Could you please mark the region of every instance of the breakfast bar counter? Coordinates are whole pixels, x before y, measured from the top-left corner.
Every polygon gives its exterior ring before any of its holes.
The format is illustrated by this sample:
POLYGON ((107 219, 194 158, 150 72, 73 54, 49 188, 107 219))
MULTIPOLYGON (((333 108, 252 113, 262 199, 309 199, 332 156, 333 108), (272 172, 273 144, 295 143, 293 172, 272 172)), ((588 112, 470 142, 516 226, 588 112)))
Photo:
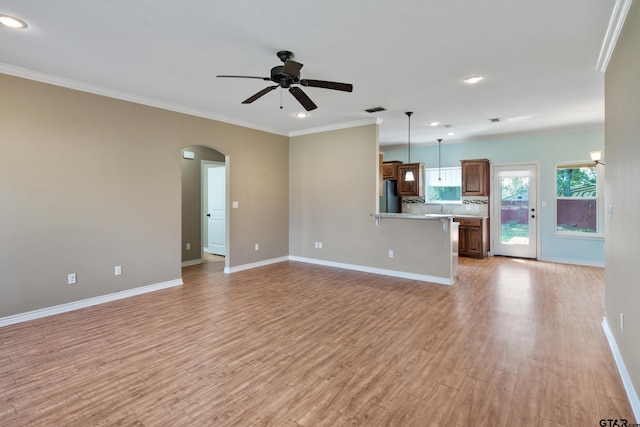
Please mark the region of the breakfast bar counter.
POLYGON ((458 223, 454 222, 455 215, 449 214, 412 214, 390 213, 373 213, 369 215, 375 220, 376 227, 381 236, 381 241, 385 246, 380 251, 388 250, 388 257, 385 258, 383 268, 397 272, 398 276, 414 278, 420 280, 442 284, 450 285, 454 284, 458 265, 458 223))

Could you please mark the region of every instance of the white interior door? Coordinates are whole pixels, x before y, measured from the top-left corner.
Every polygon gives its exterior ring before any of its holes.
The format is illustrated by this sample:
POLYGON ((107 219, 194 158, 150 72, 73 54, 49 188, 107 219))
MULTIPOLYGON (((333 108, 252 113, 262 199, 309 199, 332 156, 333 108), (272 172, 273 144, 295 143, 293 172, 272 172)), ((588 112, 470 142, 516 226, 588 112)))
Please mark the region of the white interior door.
POLYGON ((226 208, 226 169, 224 164, 216 164, 214 165, 208 165, 206 176, 207 181, 206 190, 206 210, 205 214, 207 219, 206 245, 204 249, 206 252, 219 255, 226 255, 225 239, 226 217, 225 206, 226 208))
POLYGON ((538 217, 537 200, 537 164, 523 164, 521 165, 494 166, 493 185, 493 208, 491 228, 493 237, 491 247, 494 255, 499 255, 537 259, 537 221, 538 217))

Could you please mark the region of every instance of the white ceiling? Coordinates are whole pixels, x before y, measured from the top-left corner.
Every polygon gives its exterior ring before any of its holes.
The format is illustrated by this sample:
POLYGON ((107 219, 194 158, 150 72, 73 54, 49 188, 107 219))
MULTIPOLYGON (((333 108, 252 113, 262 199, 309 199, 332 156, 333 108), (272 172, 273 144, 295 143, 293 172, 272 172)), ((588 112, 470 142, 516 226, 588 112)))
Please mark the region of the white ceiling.
POLYGON ((259 0, 218 1, 120 0, 14 0, 0 3, 0 14, 14 15, 30 24, 26 31, 0 27, 0 71, 239 124, 290 136, 312 130, 381 119, 380 144, 407 143, 407 111, 412 111, 411 143, 434 143, 438 137, 447 142, 482 138, 494 135, 602 126, 604 115, 604 75, 595 68, 615 0, 543 0, 523 2, 518 0, 448 1, 410 0, 331 0, 276 3, 259 0), (280 50, 294 51, 296 61, 303 63, 301 78, 353 83, 353 93, 315 88, 302 88, 319 107, 303 120, 293 116, 303 109, 289 93, 282 91, 273 91, 248 106, 240 102, 272 83, 260 80, 215 78, 219 74, 268 76, 271 67, 281 64, 275 53, 280 50), (486 79, 473 87, 462 82, 463 78, 478 73, 486 79), (365 108, 384 106, 388 111, 369 115, 365 108), (428 122, 437 120, 454 128, 428 127, 428 122), (502 122, 492 124, 488 119, 498 117, 502 122))

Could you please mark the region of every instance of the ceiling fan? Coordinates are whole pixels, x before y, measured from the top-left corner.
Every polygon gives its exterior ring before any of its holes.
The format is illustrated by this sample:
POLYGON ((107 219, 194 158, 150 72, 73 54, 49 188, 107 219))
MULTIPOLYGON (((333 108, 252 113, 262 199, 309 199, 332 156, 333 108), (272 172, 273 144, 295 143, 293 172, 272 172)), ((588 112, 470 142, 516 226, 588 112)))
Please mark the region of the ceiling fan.
POLYGON ((245 76, 233 75, 219 75, 215 77, 228 78, 249 78, 275 82, 277 85, 267 87, 242 102, 244 104, 250 104, 268 93, 279 87, 286 89, 288 88, 290 92, 307 111, 315 110, 317 106, 305 93, 300 87, 293 85, 299 85, 307 87, 314 87, 337 90, 348 92, 352 92, 353 88, 352 84, 320 80, 304 79, 300 79, 300 70, 304 65, 293 60, 294 54, 289 51, 284 50, 276 53, 278 57, 285 65, 274 66, 271 70, 270 77, 245 76))

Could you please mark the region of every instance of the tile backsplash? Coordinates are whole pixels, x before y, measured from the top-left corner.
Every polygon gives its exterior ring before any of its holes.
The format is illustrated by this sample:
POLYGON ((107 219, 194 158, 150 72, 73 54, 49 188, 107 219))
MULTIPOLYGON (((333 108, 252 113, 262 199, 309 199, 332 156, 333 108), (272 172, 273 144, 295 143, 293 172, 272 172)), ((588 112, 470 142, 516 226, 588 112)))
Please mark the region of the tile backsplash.
POLYGON ((447 213, 463 215, 469 215, 488 216, 489 201, 487 196, 469 197, 463 195, 462 203, 425 203, 425 198, 407 197, 403 197, 402 202, 402 212, 414 214, 429 213, 447 213))

